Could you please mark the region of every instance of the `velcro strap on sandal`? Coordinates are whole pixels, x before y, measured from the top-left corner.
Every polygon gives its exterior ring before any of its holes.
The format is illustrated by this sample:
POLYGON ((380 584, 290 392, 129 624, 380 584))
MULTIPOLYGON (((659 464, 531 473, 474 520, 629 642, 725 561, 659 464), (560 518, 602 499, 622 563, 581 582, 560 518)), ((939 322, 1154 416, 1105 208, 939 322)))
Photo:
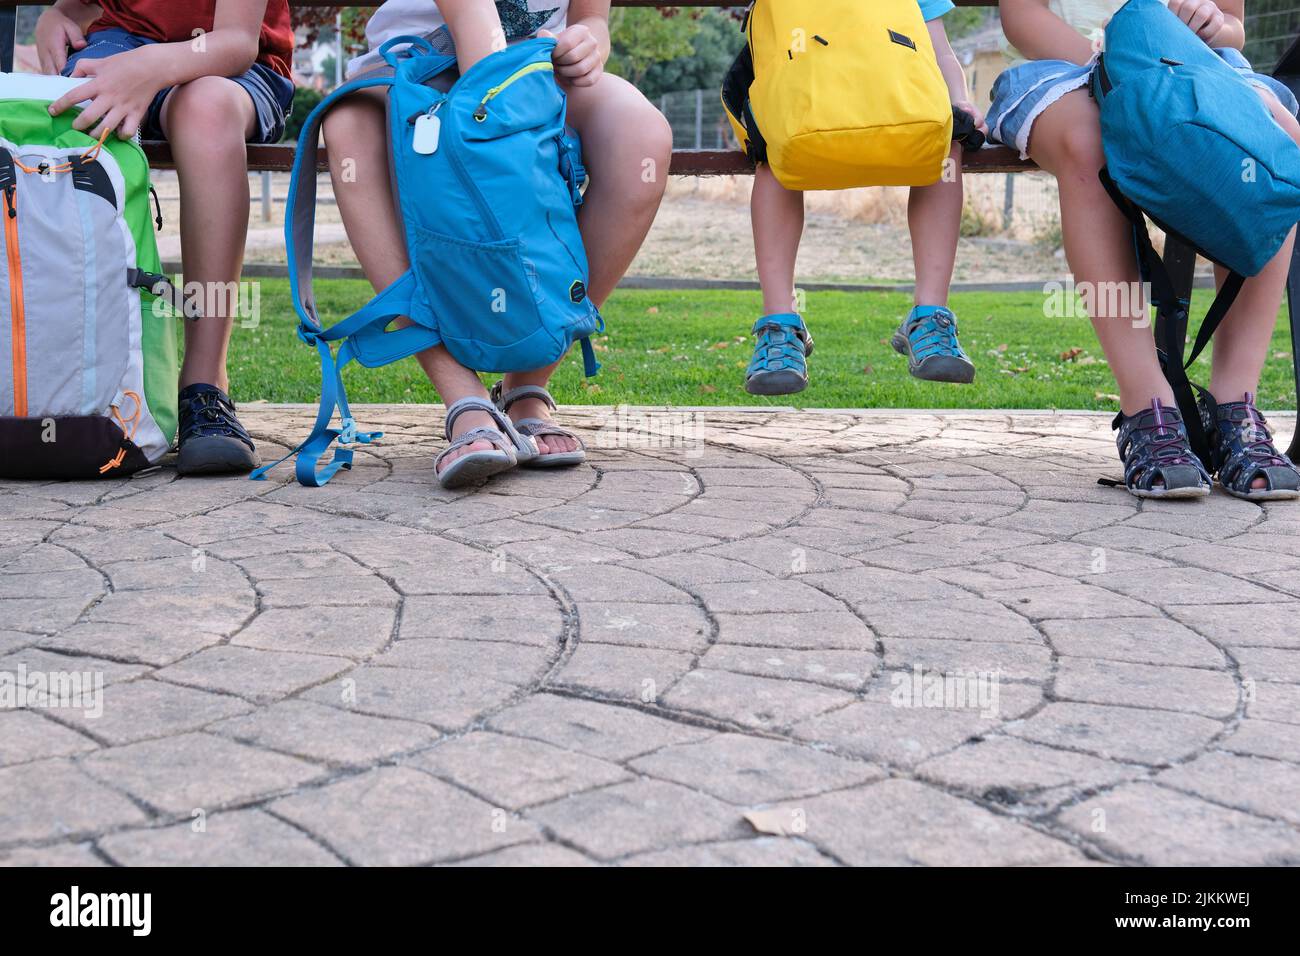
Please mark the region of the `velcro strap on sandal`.
POLYGON ((801 317, 793 312, 784 314, 775 314, 759 318, 755 323, 751 331, 757 335, 770 328, 775 330, 792 329, 802 338, 807 337, 807 329, 801 317))
POLYGON ((557 410, 557 405, 548 390, 541 386, 533 385, 526 385, 512 389, 508 392, 503 392, 503 381, 498 381, 493 387, 491 393, 491 401, 504 413, 508 413, 511 407, 518 401, 529 399, 535 399, 541 401, 552 411, 557 410))

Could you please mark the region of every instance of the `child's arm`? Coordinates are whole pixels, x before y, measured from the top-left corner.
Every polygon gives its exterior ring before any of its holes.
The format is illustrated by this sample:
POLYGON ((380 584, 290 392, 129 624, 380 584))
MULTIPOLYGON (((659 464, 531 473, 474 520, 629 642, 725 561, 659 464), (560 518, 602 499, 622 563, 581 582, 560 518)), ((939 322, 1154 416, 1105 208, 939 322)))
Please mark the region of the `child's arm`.
POLYGON ((1245 39, 1244 24, 1244 0, 1169 0, 1168 7, 1209 45, 1216 48, 1230 47, 1240 50, 1244 45, 1245 39))
POLYGON ((952 105, 972 116, 977 127, 987 133, 983 113, 972 103, 964 71, 949 41, 941 17, 927 22, 927 24, 939 66, 948 87, 952 105))
POLYGON ((553 58, 559 79, 571 86, 585 87, 594 85, 602 73, 610 52, 610 36, 608 23, 611 0, 572 0, 569 11, 568 26, 557 38, 557 45, 553 58))
POLYGON ((91 78, 51 105, 50 112, 55 116, 81 101, 91 101, 73 123, 74 128, 99 136, 116 130, 123 139, 133 137, 158 91, 206 76, 235 77, 250 69, 258 55, 260 34, 267 0, 217 0, 213 30, 188 41, 154 44, 101 59, 79 60, 72 76, 91 78))
POLYGON ((41 72, 50 75, 58 75, 66 65, 69 50, 80 50, 86 45, 85 32, 101 14, 101 10, 97 5, 79 0, 59 0, 40 15, 35 30, 37 50, 41 72))
POLYGON ((506 46, 505 33, 494 3, 490 0, 439 0, 438 8, 442 13, 454 40, 459 69, 462 74, 484 57, 506 46))
POLYGON ((1004 32, 1013 46, 1027 57, 1034 60, 1053 59, 1065 60, 1081 65, 1088 63, 1094 53, 1090 41, 1049 9, 1047 0, 998 0, 1004 32))

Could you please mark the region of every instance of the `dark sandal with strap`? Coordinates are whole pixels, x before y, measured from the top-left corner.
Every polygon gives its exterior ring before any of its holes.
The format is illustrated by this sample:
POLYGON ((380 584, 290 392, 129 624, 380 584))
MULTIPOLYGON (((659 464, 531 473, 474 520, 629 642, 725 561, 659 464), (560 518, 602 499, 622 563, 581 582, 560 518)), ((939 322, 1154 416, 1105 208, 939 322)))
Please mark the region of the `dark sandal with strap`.
POLYGON ((1205 497, 1210 494, 1212 485, 1210 475, 1190 446, 1185 424, 1177 409, 1168 407, 1156 398, 1151 407, 1133 416, 1117 415, 1112 427, 1118 431, 1117 446, 1125 468, 1124 485, 1130 493, 1139 498, 1176 499, 1205 497))
POLYGON ((799 393, 808 386, 807 358, 813 353, 813 338, 798 314, 789 313, 765 316, 757 320, 751 331, 758 337, 753 358, 747 372, 745 387, 750 394, 769 396, 799 393))
POLYGON ((1233 496, 1252 501, 1287 500, 1300 498, 1300 476, 1291 460, 1274 446, 1267 422, 1254 403, 1254 396, 1249 392, 1241 402, 1217 403, 1211 394, 1203 390, 1199 402, 1203 424, 1212 444, 1211 466, 1224 490, 1233 496), (1252 483, 1261 478, 1267 483, 1264 488, 1253 488, 1252 483))
MULTIPOLYGON (((527 458, 520 457, 520 466, 528 468, 545 468, 572 467, 586 462, 585 444, 576 434, 557 425, 553 422, 536 418, 527 418, 514 422, 514 427, 523 435, 533 439, 549 436, 567 438, 577 443, 577 449, 566 452, 539 453, 527 458)), ((553 412, 557 407, 552 395, 543 387, 534 385, 522 386, 503 393, 503 383, 499 380, 491 389, 491 398, 496 407, 504 414, 508 415, 510 408, 517 402, 524 399, 536 399, 541 401, 553 412)))

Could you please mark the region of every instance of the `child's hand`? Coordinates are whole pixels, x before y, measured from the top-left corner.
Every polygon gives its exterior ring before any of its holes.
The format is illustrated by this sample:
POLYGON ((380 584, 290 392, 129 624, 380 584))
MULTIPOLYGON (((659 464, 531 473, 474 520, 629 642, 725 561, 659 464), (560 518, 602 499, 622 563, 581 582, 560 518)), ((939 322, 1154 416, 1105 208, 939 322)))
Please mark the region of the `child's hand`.
POLYGON ((49 112, 56 116, 80 102, 91 101, 73 123, 73 127, 98 138, 106 131, 115 132, 124 140, 135 135, 157 93, 169 83, 159 77, 159 70, 149 55, 152 51, 146 47, 101 59, 79 60, 73 72, 74 77, 89 77, 90 81, 75 88, 51 105, 49 112))
POLYGON ((576 24, 567 28, 557 36, 545 30, 539 31, 538 36, 555 36, 558 42, 552 57, 558 78, 566 84, 577 87, 591 87, 597 82, 604 69, 604 65, 597 38, 585 24, 576 24))
POLYGON ((1194 31, 1200 37, 1208 43, 1222 30, 1225 24, 1225 15, 1214 0, 1168 0, 1168 8, 1194 31))
POLYGON ((36 45, 41 73, 49 75, 59 75, 66 65, 69 49, 77 51, 86 47, 86 39, 79 25, 59 10, 51 7, 39 17, 35 30, 36 45))
POLYGON ((972 117, 975 127, 985 134, 989 134, 986 119, 983 113, 972 103, 968 101, 954 101, 952 105, 956 108, 968 114, 972 117))

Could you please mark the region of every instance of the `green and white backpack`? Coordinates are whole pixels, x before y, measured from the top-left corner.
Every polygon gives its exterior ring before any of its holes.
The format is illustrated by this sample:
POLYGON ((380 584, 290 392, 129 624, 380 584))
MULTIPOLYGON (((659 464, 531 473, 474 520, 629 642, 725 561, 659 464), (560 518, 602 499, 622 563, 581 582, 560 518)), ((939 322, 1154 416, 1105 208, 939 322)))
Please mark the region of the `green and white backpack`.
POLYGON ((50 479, 118 477, 153 465, 167 452, 175 436, 177 421, 177 343, 171 311, 155 301, 154 292, 173 298, 162 275, 150 210, 149 166, 140 145, 110 136, 103 144, 71 127, 76 110, 51 118, 49 104, 82 81, 0 73, 0 220, 4 236, 4 268, 0 268, 0 477, 50 479))

